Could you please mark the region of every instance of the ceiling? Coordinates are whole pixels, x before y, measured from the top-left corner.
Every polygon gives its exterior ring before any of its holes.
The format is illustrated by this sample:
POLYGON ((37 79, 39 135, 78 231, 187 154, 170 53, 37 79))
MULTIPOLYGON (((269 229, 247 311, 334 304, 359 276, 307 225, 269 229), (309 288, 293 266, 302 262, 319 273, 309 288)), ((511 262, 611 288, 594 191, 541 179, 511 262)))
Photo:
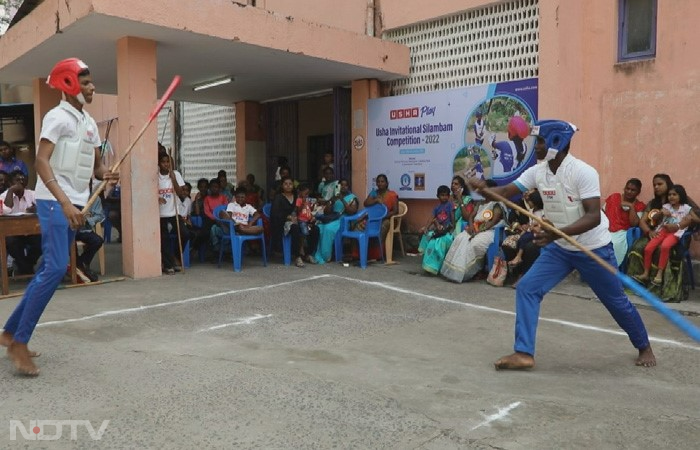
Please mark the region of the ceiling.
MULTIPOLYGON (((78 56, 88 64, 98 91, 107 94, 117 94, 116 41, 125 36, 134 36, 157 41, 158 96, 163 93, 175 74, 182 77, 181 86, 173 96, 174 100, 225 105, 230 105, 241 100, 260 101, 297 96, 351 84, 352 80, 371 78, 382 80, 395 79, 405 74, 390 73, 382 70, 284 51, 177 29, 95 13, 91 13, 63 29, 0 69, 0 83, 30 85, 34 78, 45 78, 55 61, 63 57, 78 56), (196 92, 192 89, 195 85, 224 77, 234 76, 232 83, 196 92)), ((20 20, 15 26, 23 25, 20 20)))

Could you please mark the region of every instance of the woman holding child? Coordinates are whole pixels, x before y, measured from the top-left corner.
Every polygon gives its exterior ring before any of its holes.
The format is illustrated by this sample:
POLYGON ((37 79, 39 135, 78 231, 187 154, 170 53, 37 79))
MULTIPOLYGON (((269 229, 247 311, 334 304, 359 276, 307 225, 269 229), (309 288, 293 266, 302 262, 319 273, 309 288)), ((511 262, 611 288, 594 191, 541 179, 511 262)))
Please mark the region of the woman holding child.
POLYGON ((423 253, 423 257, 422 266, 425 271, 436 275, 440 273, 446 255, 452 244, 454 239, 462 230, 468 222, 470 216, 474 210, 474 203, 464 180, 461 176, 455 176, 452 180, 449 200, 452 210, 454 225, 452 230, 448 233, 438 235, 432 234, 429 238, 428 233, 424 235, 419 246, 419 252, 423 253))
POLYGON ((340 220, 343 214, 350 215, 357 213, 359 203, 357 197, 349 190, 349 183, 347 179, 340 179, 340 192, 329 199, 325 206, 323 215, 317 217, 317 221, 320 238, 314 258, 318 264, 323 264, 330 261, 334 244, 335 236, 340 227, 340 220))
MULTIPOLYGON (((506 209, 501 203, 494 201, 485 201, 479 205, 476 212, 472 213, 467 230, 462 232, 457 235, 446 256, 440 271, 441 275, 453 281, 460 283, 473 277, 483 268, 488 247, 493 242, 494 232, 494 227, 504 225, 506 209)), ((487 180, 487 186, 492 187, 497 184, 492 180, 487 180)))
MULTIPOLYGON (((660 220, 663 216, 661 212, 665 204, 669 203, 668 194, 674 185, 669 175, 665 174, 656 174, 653 179, 654 198, 648 203, 639 222, 643 236, 634 242, 628 254, 628 260, 627 275, 634 277, 638 277, 645 273, 651 273, 645 269, 644 258, 644 251, 651 238, 655 236, 655 232, 660 224, 660 220)), ((650 291, 665 301, 678 302, 684 297, 682 283, 684 264, 681 254, 676 251, 677 246, 671 251, 670 260, 663 271, 661 283, 657 285, 653 284, 649 286, 650 291)), ((688 197, 687 201, 696 211, 691 213, 681 222, 680 227, 687 227, 696 217, 697 205, 688 197)), ((658 258, 654 258, 653 270, 656 276, 658 258)))
POLYGON ((280 182, 280 189, 273 199, 270 214, 270 224, 272 240, 271 244, 273 249, 281 249, 283 236, 287 234, 291 235, 291 252, 296 266, 301 268, 305 266, 303 259, 304 255, 310 255, 315 251, 316 245, 316 236, 315 227, 306 239, 307 249, 304 248, 299 223, 297 219, 296 206, 297 197, 294 192, 294 183, 291 177, 285 175, 280 182))

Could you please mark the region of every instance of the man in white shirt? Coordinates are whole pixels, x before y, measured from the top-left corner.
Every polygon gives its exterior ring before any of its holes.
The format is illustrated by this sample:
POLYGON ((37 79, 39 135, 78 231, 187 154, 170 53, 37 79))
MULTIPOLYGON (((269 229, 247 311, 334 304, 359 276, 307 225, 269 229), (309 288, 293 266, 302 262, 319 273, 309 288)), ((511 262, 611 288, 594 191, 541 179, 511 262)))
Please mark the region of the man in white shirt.
POLYGON ((56 63, 47 80, 50 87, 61 90, 66 98, 46 114, 43 119, 35 166, 38 174, 36 189, 36 205, 41 231, 43 259, 36 274, 27 288, 23 297, 4 326, 4 330, 0 336, 0 345, 8 347, 8 355, 21 375, 38 376, 39 370, 31 359, 39 354, 28 350, 28 342, 44 310, 65 274, 69 261, 69 249, 73 242, 76 231, 85 223, 85 217, 75 205, 86 205, 89 195, 89 181, 93 175, 99 180, 118 181, 118 174, 112 173, 102 162, 99 151, 100 141, 97 125, 83 106, 92 102, 95 88, 87 65, 77 58, 69 58, 56 63))
POLYGON ((189 231, 177 212, 177 198, 185 196, 185 182, 180 173, 172 168, 171 158, 166 152, 160 152, 158 156, 159 177, 159 187, 158 185, 161 241, 161 256, 163 273, 171 275, 180 270, 182 266, 176 265, 175 257, 170 238, 171 233, 176 233, 179 226, 180 240, 183 251, 190 236, 189 231), (175 222, 179 219, 179 225, 175 222))
MULTIPOLYGON (((32 213, 36 212, 36 203, 34 191, 26 188, 27 182, 27 178, 21 170, 16 170, 10 174, 11 185, 4 193, 0 195, 4 215, 16 214, 32 213)), ((41 255, 41 235, 30 235, 28 236, 10 236, 6 238, 6 244, 8 253, 13 258, 19 274, 33 274, 35 265, 41 255)))
MULTIPOLYGON (((555 120, 538 121, 531 134, 537 136, 535 147, 536 157, 543 162, 526 170, 514 183, 490 189, 495 193, 505 197, 511 197, 536 187, 543 198, 545 217, 564 233, 575 238, 584 247, 590 250, 614 267, 617 265, 611 242, 607 218, 601 214, 599 176, 596 170, 584 162, 569 155, 569 144, 577 128, 567 122, 555 120)), ((544 295, 576 268, 630 339, 639 352, 635 365, 647 367, 656 365, 645 327, 638 312, 624 293, 620 280, 579 249, 560 239, 551 231, 536 225, 533 229, 535 237, 534 242, 543 247, 539 257, 516 286, 516 317, 514 353, 499 359, 495 364, 496 369, 528 369, 534 367, 535 341, 540 305, 544 295)), ((468 182, 476 191, 487 187, 482 180, 472 179, 468 182)), ((489 193, 482 192, 487 198, 489 193)))

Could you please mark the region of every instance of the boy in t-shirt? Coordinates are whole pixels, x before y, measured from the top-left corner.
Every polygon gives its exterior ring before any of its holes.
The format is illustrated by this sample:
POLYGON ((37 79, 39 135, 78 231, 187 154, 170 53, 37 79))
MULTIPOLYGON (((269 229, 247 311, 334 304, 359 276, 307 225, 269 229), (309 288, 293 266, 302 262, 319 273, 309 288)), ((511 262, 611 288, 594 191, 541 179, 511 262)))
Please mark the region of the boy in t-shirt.
POLYGON ((309 197, 310 193, 310 189, 308 185, 301 185, 298 190, 298 195, 295 203, 297 219, 301 234, 308 237, 310 228, 315 220, 312 212, 314 200, 309 197))
POLYGON ((247 204, 246 199, 246 188, 239 188, 235 190, 234 201, 228 204, 226 211, 227 218, 234 222, 235 231, 240 234, 253 235, 261 234, 264 231, 262 226, 255 225, 260 216, 256 209, 251 205, 247 204))

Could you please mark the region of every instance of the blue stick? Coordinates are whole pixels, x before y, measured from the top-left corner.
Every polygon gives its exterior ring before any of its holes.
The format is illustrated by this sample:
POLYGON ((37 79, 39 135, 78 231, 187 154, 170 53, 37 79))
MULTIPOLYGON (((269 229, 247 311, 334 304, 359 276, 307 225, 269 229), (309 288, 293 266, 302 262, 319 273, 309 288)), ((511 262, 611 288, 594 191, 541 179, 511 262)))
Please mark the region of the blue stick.
POLYGON ((657 297, 632 278, 623 273, 618 271, 617 276, 625 286, 629 288, 672 323, 689 336, 696 341, 700 343, 700 330, 676 311, 670 308, 657 297))
POLYGON ((617 276, 625 286, 632 290, 669 321, 694 340, 700 343, 700 329, 684 318, 681 314, 665 305, 661 300, 637 282, 611 265, 594 253, 581 245, 580 243, 551 224, 546 222, 520 206, 487 188, 481 188, 480 191, 487 196, 497 200, 516 210, 534 220, 542 226, 570 243, 589 256, 607 270, 617 276))

